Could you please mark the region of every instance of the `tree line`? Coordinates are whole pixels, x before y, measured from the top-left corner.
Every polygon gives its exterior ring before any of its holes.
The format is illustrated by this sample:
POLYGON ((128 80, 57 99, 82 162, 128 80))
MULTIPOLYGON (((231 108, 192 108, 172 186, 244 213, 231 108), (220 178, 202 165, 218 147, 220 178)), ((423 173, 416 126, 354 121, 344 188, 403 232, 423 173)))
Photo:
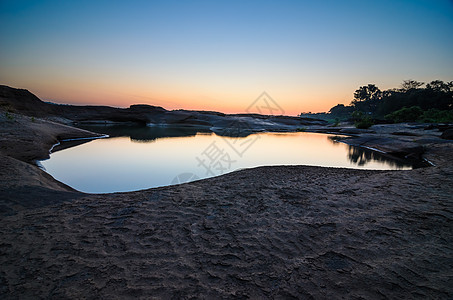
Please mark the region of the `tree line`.
POLYGON ((395 88, 382 91, 374 84, 369 84, 361 87, 354 92, 354 98, 348 106, 339 104, 331 108, 329 112, 330 116, 342 120, 353 120, 357 122, 367 119, 368 123, 373 122, 453 122, 453 81, 448 82, 444 82, 440 80, 435 80, 426 84, 415 80, 404 80, 400 88, 395 88))

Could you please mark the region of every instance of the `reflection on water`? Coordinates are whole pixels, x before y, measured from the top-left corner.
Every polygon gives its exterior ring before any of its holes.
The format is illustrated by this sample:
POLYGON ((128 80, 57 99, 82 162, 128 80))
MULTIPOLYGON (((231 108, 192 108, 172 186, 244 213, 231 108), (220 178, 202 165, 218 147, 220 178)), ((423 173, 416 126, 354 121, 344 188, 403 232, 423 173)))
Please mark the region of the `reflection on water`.
POLYGON ((111 137, 130 137, 131 140, 135 142, 151 142, 159 138, 176 137, 187 137, 194 136, 198 133, 210 133, 211 131, 206 128, 185 127, 175 126, 155 126, 127 125, 129 126, 121 125, 79 125, 78 128, 109 135, 111 137))
MULTIPOLYGON (((350 162, 358 166, 365 166, 372 161, 381 163, 390 166, 390 169, 403 169, 419 167, 426 167, 427 165, 422 162, 412 161, 405 160, 387 155, 374 151, 365 148, 348 145, 348 152, 347 156, 350 162)), ((330 140, 334 146, 340 144, 338 140, 342 138, 333 134, 332 136, 328 136, 328 140, 330 140)))
POLYGON ((331 135, 299 132, 295 133, 262 133, 231 137, 218 135, 201 128, 120 126, 83 126, 84 129, 109 134, 112 138, 95 140, 53 153, 50 159, 42 162, 47 171, 57 179, 81 191, 98 193, 103 192, 128 191, 179 183, 189 180, 211 177, 244 168, 268 165, 306 165, 368 169, 412 169, 411 164, 403 161, 396 161, 369 150, 352 147, 336 141, 335 136, 331 135))
POLYGON ((359 166, 365 166, 369 161, 373 161, 384 162, 388 164, 397 168, 403 168, 409 164, 398 160, 392 160, 385 156, 377 152, 362 148, 352 146, 348 145, 348 157, 350 161, 359 166))

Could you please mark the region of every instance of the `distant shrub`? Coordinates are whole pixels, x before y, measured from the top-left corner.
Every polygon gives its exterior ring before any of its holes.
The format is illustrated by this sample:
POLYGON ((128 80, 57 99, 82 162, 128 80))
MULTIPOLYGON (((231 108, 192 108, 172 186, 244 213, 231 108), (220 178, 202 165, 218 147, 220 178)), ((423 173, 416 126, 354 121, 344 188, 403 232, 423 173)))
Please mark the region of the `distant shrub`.
POLYGON ((418 106, 414 106, 407 108, 405 107, 392 113, 385 116, 387 120, 397 123, 406 122, 413 122, 434 123, 453 122, 453 110, 441 110, 433 108, 428 110, 424 111, 418 106))
POLYGON ((367 129, 373 125, 374 125, 373 118, 372 120, 371 116, 366 115, 361 111, 355 111, 351 114, 351 118, 354 122, 355 127, 359 129, 367 129))
POLYGON ((361 119, 355 122, 355 127, 359 129, 367 129, 373 125, 374 125, 374 123, 371 117, 367 116, 366 116, 361 119))
POLYGON ((423 113, 420 119, 421 122, 428 123, 440 123, 453 122, 453 110, 448 111, 448 110, 429 109, 423 113))
POLYGON ((33 122, 37 121, 35 119, 35 117, 31 117, 31 121, 33 122))
POLYGON ((302 127, 295 129, 299 132, 305 132, 306 130, 306 128, 302 127))
POLYGON ((333 127, 338 127, 340 123, 340 122, 339 118, 335 118, 333 125, 333 127))
POLYGON ((362 120, 364 117, 364 113, 361 111, 355 110, 357 111, 352 112, 351 115, 351 119, 355 121, 356 122, 362 120))
POLYGON ((385 116, 385 119, 396 123, 407 122, 414 122, 416 121, 420 118, 423 113, 423 111, 420 107, 416 106, 413 106, 408 108, 404 107, 401 109, 393 112, 385 116))

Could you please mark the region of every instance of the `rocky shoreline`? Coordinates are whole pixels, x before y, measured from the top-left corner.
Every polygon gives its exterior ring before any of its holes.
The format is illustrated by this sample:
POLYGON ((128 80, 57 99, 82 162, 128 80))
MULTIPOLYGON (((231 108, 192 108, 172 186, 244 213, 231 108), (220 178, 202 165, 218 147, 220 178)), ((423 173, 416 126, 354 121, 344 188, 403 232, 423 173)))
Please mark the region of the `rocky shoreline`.
POLYGON ((435 166, 405 171, 376 171, 300 166, 264 167, 242 170, 217 177, 185 184, 132 192, 96 195, 81 193, 57 181, 33 164, 34 160, 47 157, 51 146, 63 139, 100 136, 93 133, 39 118, 12 113, 7 117, 3 111, 0 117, 0 179, 0 266, 0 295, 2 299, 33 298, 110 298, 114 299, 135 298, 245 298, 347 298, 351 299, 412 298, 453 298, 453 282, 451 270, 453 263, 453 191, 452 142, 440 138, 441 133, 436 129, 415 128, 411 125, 372 126, 371 131, 361 132, 348 128, 331 128, 314 125, 307 126, 306 131, 336 131, 348 143, 377 149, 399 157, 422 155, 435 166))
POLYGON ((221 132, 226 128, 240 128, 244 131, 254 132, 261 131, 293 131, 302 126, 315 125, 327 125, 326 121, 317 119, 286 116, 263 115, 250 113, 246 114, 226 114, 218 112, 181 110, 167 110, 161 107, 146 105, 132 105, 128 108, 119 108, 103 106, 85 106, 63 105, 44 102, 28 91, 0 85, 0 107, 4 107, 27 116, 43 118, 67 125, 80 124, 117 124, 132 123, 153 126, 165 126, 170 125, 200 127, 210 128, 214 132, 221 132))

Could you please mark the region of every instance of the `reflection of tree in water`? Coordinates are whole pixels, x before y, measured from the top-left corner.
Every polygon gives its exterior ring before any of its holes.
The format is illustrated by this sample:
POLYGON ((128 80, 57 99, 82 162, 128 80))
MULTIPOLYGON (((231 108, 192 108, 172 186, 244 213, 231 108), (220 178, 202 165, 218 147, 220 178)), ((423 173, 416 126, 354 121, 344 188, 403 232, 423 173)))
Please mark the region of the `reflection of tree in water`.
POLYGON ((342 138, 341 136, 333 135, 328 135, 327 138, 330 142, 331 141, 334 146, 338 146, 340 145, 340 141, 338 141, 342 138))
POLYGON ((405 162, 396 159, 392 159, 374 151, 362 148, 349 145, 348 154, 348 158, 351 162, 360 166, 363 166, 372 161, 377 161, 397 168, 410 167, 413 165, 409 162, 405 162))
POLYGON ((362 149, 357 147, 349 146, 348 153, 348 157, 350 161, 360 166, 362 166, 368 163, 369 161, 374 159, 374 157, 373 153, 367 151, 367 152, 362 149))
MULTIPOLYGON (((397 158, 393 158, 368 149, 363 148, 354 146, 348 145, 348 157, 349 161, 359 166, 363 166, 373 161, 378 162, 389 165, 393 168, 398 169, 406 167, 413 167, 417 166, 412 163, 414 162, 405 161, 397 158)), ((327 137, 329 141, 331 141, 333 145, 339 145, 341 139, 345 136, 331 135, 327 137)))

